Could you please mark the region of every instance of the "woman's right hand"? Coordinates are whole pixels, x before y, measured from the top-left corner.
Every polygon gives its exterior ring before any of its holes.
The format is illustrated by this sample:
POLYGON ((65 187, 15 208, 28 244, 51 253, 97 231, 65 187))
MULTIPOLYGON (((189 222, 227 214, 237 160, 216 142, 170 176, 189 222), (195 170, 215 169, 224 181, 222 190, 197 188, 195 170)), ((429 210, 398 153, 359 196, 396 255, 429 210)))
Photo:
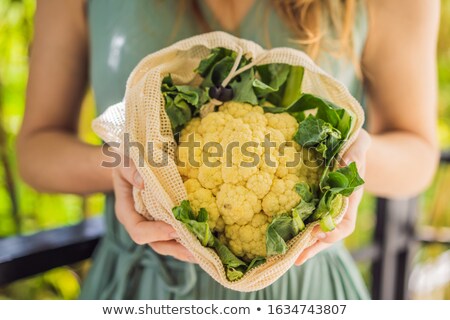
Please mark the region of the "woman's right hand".
POLYGON ((113 183, 115 198, 115 210, 118 221, 122 224, 129 234, 132 240, 139 245, 148 244, 153 250, 159 254, 167 256, 168 255, 182 261, 195 263, 195 259, 189 251, 182 245, 175 240, 178 236, 175 230, 167 223, 160 221, 149 221, 137 212, 134 207, 133 190, 133 186, 140 189, 144 189, 144 183, 133 162, 129 160, 130 166, 120 165, 113 169, 113 183))

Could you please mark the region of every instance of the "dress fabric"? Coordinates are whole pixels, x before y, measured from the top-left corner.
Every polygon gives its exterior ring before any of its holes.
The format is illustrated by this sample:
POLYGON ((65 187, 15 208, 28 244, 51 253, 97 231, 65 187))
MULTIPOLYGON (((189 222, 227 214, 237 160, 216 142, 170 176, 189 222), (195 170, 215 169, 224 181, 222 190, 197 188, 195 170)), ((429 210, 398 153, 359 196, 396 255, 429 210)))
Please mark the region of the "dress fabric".
MULTIPOLYGON (((106 234, 96 249, 90 271, 82 286, 80 299, 289 299, 368 299, 369 295, 357 267, 342 243, 338 243, 317 255, 299 267, 293 267, 271 286, 255 292, 243 293, 227 289, 216 282, 198 266, 156 254, 150 247, 136 245, 114 216, 114 195, 107 194, 104 215, 106 223, 106 234)), ((201 26, 195 21, 193 11, 189 4, 184 7, 178 0, 88 0, 88 21, 90 33, 90 76, 99 115, 109 106, 122 100, 128 75, 142 58, 179 40, 201 33, 201 26)), ((254 41, 265 47, 299 47, 292 40, 293 36, 275 11, 264 1, 256 1, 239 27, 231 34, 254 41)), ((362 83, 357 77, 353 64, 342 57, 338 59, 322 52, 318 61, 321 67, 345 84, 356 98, 362 101, 362 83)), ((360 56, 364 46, 367 30, 365 6, 360 3, 354 29, 354 39, 355 55, 360 56)), ((198 6, 212 30, 220 30, 220 25, 215 21, 206 5, 200 0, 198 6)))

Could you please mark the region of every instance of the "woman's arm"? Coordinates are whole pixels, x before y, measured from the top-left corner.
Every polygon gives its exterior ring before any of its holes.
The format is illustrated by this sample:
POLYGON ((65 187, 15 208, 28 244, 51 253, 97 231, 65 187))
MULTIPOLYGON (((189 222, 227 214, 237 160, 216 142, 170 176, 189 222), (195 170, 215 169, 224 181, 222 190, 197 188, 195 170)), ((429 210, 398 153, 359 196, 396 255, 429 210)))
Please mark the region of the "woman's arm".
POLYGON ((82 143, 77 137, 77 126, 80 107, 87 83, 88 56, 86 24, 84 20, 84 0, 39 0, 35 20, 35 35, 32 51, 25 117, 18 141, 19 167, 23 178, 36 189, 49 192, 63 192, 83 194, 114 189, 116 197, 115 208, 117 217, 135 242, 141 245, 148 244, 161 255, 170 255, 183 261, 196 262, 189 251, 175 240, 178 236, 173 228, 164 222, 147 220, 135 211, 132 193, 133 184, 136 188, 143 188, 143 182, 132 162, 131 167, 119 166, 108 169, 101 166, 102 160, 111 161, 101 151, 101 147, 95 147, 82 143))
POLYGON ((65 1, 53 0, 38 0, 35 20, 35 34, 32 46, 25 115, 17 146, 20 172, 25 181, 38 190, 46 192, 62 192, 84 194, 95 192, 112 190, 112 178, 111 169, 100 167, 103 157, 100 147, 85 144, 77 138, 77 130, 80 108, 87 87, 88 69, 88 38, 84 13, 84 0, 65 1))
MULTIPOLYGON (((392 197, 408 196, 419 192, 429 183, 437 166, 438 152, 436 137, 436 77, 435 50, 438 26, 439 8, 438 0, 423 1, 419 0, 367 0, 370 14, 370 29, 363 60, 363 70, 368 88, 369 128, 372 135, 370 139, 363 129, 358 138, 343 158, 347 163, 353 160, 358 164, 360 173, 364 176, 366 189, 378 195, 392 197)), ((354 231, 358 207, 362 194, 362 188, 351 195, 349 206, 341 223, 332 232, 324 233, 317 227, 315 234, 317 241, 314 245, 308 248, 297 258, 296 265, 300 265, 321 251, 348 236, 354 231)))
POLYGON ((368 91, 369 131, 372 135, 372 145, 368 152, 365 189, 377 195, 389 197, 402 197, 417 194, 427 186, 433 177, 438 161, 438 150, 436 126, 437 103, 436 47, 439 22, 439 0, 434 0, 367 0, 369 11, 369 33, 363 58, 362 65, 368 91))

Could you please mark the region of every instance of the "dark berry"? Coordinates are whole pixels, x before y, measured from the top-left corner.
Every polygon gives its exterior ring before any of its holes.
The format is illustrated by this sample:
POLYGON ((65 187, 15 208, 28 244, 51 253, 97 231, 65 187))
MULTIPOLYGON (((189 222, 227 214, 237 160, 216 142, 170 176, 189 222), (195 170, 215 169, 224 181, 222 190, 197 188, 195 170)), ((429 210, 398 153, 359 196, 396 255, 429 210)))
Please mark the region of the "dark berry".
POLYGON ((213 99, 217 99, 218 101, 220 96, 222 89, 221 85, 220 87, 210 87, 209 92, 209 96, 213 99))
POLYGON ((232 88, 229 86, 228 86, 224 88, 222 86, 221 91, 218 100, 222 101, 223 102, 229 101, 233 99, 234 95, 232 88))

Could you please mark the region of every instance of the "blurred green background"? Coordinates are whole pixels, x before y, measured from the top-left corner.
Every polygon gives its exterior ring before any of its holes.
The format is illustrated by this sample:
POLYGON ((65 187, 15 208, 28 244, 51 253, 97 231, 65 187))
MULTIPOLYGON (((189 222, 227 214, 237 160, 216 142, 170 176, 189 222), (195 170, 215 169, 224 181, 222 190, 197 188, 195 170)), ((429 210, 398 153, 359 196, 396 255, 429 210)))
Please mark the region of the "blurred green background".
MULTIPOLYGON (((29 45, 33 34, 33 16, 35 9, 35 0, 0 0, 0 238, 20 234, 28 234, 39 231, 77 223, 84 219, 101 213, 103 206, 103 194, 84 197, 69 195, 54 195, 38 193, 21 181, 17 173, 14 144, 21 122, 24 110, 24 100, 27 77, 29 45)), ((80 289, 80 284, 89 266, 89 261, 74 265, 55 269, 40 275, 19 281, 4 287, 0 287, 0 299, 76 299, 80 289)), ((450 282, 444 277, 439 281, 433 281, 430 275, 441 267, 449 272, 450 247, 441 245, 425 245, 420 248, 416 257, 410 282, 410 297, 417 299, 450 299, 450 282)), ((440 90, 439 95, 439 137, 442 150, 450 150, 450 0, 442 0, 442 12, 438 56, 440 90)), ((435 232, 448 232, 450 225, 450 198, 448 194, 450 187, 450 171, 447 165, 440 167, 433 184, 421 198, 421 213, 419 229, 430 228, 435 232)), ((352 250, 370 243, 373 233, 375 200, 369 195, 365 195, 360 210, 356 232, 346 240, 347 247, 352 250)), ((100 143, 90 129, 90 122, 95 114, 92 97, 89 93, 84 101, 80 126, 80 135, 82 139, 91 143, 100 143)), ((370 287, 370 264, 359 264, 361 271, 370 287)))

